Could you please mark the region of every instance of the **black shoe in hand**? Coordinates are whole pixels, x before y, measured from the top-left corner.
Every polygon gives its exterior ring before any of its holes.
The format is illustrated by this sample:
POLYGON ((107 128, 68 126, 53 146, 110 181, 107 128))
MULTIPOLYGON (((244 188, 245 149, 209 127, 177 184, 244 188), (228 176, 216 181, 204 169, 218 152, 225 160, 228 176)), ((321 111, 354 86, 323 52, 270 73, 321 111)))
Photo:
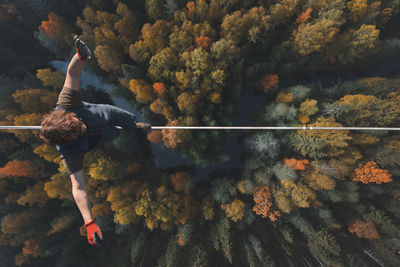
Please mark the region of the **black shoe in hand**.
POLYGON ((74 40, 74 42, 75 48, 77 52, 80 59, 85 61, 91 59, 91 52, 90 50, 83 41, 80 40, 77 35, 75 35, 74 40))
POLYGON ((145 132, 152 127, 151 126, 149 123, 141 122, 137 122, 136 125, 137 128, 144 132, 145 132))

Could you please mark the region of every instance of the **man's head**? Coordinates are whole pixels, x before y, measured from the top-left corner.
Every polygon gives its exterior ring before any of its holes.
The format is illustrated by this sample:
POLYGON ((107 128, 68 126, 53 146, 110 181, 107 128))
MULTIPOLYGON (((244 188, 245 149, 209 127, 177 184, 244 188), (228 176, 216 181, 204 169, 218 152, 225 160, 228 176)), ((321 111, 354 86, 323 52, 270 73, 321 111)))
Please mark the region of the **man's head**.
POLYGON ((57 145, 61 145, 69 143, 77 139, 84 133, 86 129, 86 125, 82 122, 80 120, 75 113, 62 110, 54 110, 47 114, 42 117, 41 124, 42 128, 39 135, 42 140, 47 143, 57 145))

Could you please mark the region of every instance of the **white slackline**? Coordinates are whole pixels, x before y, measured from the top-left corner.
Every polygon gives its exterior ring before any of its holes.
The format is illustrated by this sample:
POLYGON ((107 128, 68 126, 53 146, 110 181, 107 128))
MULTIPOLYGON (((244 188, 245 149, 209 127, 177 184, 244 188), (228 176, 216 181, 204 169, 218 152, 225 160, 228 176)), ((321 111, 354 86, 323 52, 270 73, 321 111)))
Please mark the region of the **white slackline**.
MULTIPOLYGON (((280 127, 258 126, 151 126, 151 129, 170 129, 193 130, 343 130, 376 131, 400 131, 400 128, 370 127, 313 127, 309 126, 291 127, 280 127)), ((0 126, 0 130, 2 129, 17 130, 40 130, 42 126, 0 126)), ((117 129, 122 127, 116 126, 117 129)))

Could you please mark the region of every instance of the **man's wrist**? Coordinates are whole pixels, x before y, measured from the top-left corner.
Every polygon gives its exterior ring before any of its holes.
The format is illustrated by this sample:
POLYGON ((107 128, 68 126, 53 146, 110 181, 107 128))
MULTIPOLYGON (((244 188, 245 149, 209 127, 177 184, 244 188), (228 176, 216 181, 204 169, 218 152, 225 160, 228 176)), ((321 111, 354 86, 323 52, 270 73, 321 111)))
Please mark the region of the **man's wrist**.
POLYGON ((93 218, 92 220, 85 222, 84 225, 87 226, 94 222, 93 218))

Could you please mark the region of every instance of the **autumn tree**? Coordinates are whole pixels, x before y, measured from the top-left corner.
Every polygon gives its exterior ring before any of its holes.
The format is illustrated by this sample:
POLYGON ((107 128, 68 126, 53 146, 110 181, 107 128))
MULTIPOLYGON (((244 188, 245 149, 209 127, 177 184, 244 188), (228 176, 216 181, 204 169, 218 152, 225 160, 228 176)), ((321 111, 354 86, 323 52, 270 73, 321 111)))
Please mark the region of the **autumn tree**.
POLYGON ((293 98, 293 94, 291 93, 284 93, 282 92, 278 94, 275 100, 277 102, 285 103, 289 103, 292 102, 293 98))
MULTIPOLYGON (((176 148, 183 145, 186 141, 190 140, 190 133, 185 132, 184 130, 170 129, 163 129, 161 130, 162 134, 163 143, 166 147, 171 148, 176 148)), ((170 126, 176 126, 180 125, 178 120, 172 120, 174 121, 169 121, 167 125, 170 126)))
POLYGON ((274 74, 265 74, 261 79, 260 84, 262 88, 264 91, 265 92, 276 90, 278 87, 279 82, 279 78, 278 75, 274 74))
POLYGON ((307 10, 303 12, 300 16, 297 17, 295 22, 298 23, 305 23, 309 18, 310 20, 311 14, 313 10, 312 8, 308 8, 307 10))
POLYGON ((308 188, 308 187, 301 183, 297 183, 296 185, 291 192, 291 198, 294 204, 299 207, 302 208, 309 208, 312 204, 316 202, 317 198, 317 197, 314 191, 308 188))
POLYGON ((44 189, 50 198, 69 199, 73 200, 72 199, 72 195, 71 184, 69 184, 65 182, 68 178, 65 174, 59 173, 52 175, 49 181, 44 184, 44 189))
POLYGON ((165 93, 166 93, 166 87, 165 83, 159 82, 161 83, 155 83, 153 84, 153 88, 156 94, 161 95, 165 93))
MULTIPOLYGON (((349 144, 348 142, 352 139, 349 135, 349 131, 343 130, 344 131, 324 130, 312 130, 308 131, 298 131, 295 135, 300 135, 307 139, 311 140, 312 138, 316 138, 318 145, 323 147, 323 151, 332 156, 340 155, 344 153, 344 148, 347 148, 349 144)), ((320 117, 313 123, 308 125, 314 127, 341 127, 343 126, 332 118, 328 118, 320 117)), ((311 153, 304 150, 301 152, 305 155, 311 153)))
POLYGON ((173 187, 176 192, 182 192, 189 193, 192 189, 194 186, 194 181, 192 176, 187 172, 177 172, 179 173, 175 173, 170 176, 171 182, 173 187))
POLYGON ((132 79, 129 83, 129 88, 136 96, 136 100, 141 103, 150 103, 154 98, 154 93, 151 86, 147 83, 145 81, 141 80, 132 79))
POLYGON ((57 101, 58 96, 59 92, 52 92, 48 90, 42 89, 27 89, 23 90, 18 90, 12 95, 15 102, 20 104, 22 111, 29 113, 45 113, 49 111, 54 105, 57 101))
POLYGON ((254 7, 246 12, 242 10, 235 11, 230 15, 226 15, 223 19, 221 26, 221 30, 222 36, 232 40, 236 43, 238 43, 245 39, 247 43, 256 43, 258 39, 264 38, 268 31, 270 26, 269 24, 270 16, 267 15, 267 12, 263 6, 254 7))
POLYGON ((300 113, 298 115, 298 119, 299 119, 301 123, 307 123, 311 120, 310 119, 309 117, 317 113, 319 110, 317 106, 317 100, 313 99, 308 99, 306 100, 300 104, 300 108, 299 109, 300 113))
POLYGON ((372 54, 372 52, 376 51, 380 43, 379 38, 380 30, 374 25, 367 25, 363 24, 360 28, 356 30, 351 33, 351 37, 348 49, 345 50, 347 55, 343 60, 345 63, 349 62, 351 63, 358 59, 368 55, 372 54))
POLYGON ((107 46, 102 46, 100 45, 95 47, 94 53, 101 68, 106 71, 109 72, 116 72, 120 69, 122 61, 119 57, 119 56, 115 51, 115 50, 107 46))
POLYGON ((90 165, 90 169, 88 173, 93 179, 102 180, 118 180, 123 179, 123 178, 125 174, 125 164, 122 163, 114 160, 112 160, 105 158, 100 158, 97 162, 93 163, 90 165))
POLYGON ((331 190, 335 188, 335 181, 328 176, 324 174, 320 173, 316 170, 315 169, 311 171, 307 171, 303 173, 302 174, 302 175, 304 179, 308 184, 311 188, 317 191, 322 190, 331 190))
POLYGON ((139 186, 138 181, 132 181, 128 182, 125 182, 113 187, 109 189, 107 195, 106 200, 111 203, 110 208, 115 212, 114 217, 114 221, 124 225, 128 225, 138 219, 137 212, 135 212, 136 207, 135 202, 135 198, 134 196, 139 186))
POLYGON ((170 48, 165 48, 158 53, 151 57, 150 62, 149 60, 150 65, 148 71, 152 78, 156 80, 163 80, 167 79, 173 81, 175 76, 174 71, 178 64, 178 58, 174 51, 170 48))
POLYGON ((306 23, 304 24, 300 24, 297 29, 293 33, 293 47, 301 56, 305 56, 317 52, 321 52, 325 48, 327 44, 333 40, 333 38, 339 31, 334 21, 327 19, 323 19, 313 22, 306 23))
POLYGON ((0 177, 3 178, 11 176, 24 177, 29 177, 34 178, 37 173, 38 169, 33 162, 25 160, 24 161, 18 160, 14 159, 16 160, 9 161, 4 167, 0 168, 0 177))
POLYGON ((70 43, 69 38, 70 29, 63 18, 54 13, 50 13, 48 16, 48 21, 42 21, 40 27, 39 25, 39 30, 43 33, 47 35, 48 37, 59 45, 65 47, 70 43))
POLYGON ((297 160, 296 158, 284 158, 283 161, 284 164, 289 167, 295 170, 304 170, 306 169, 308 164, 309 164, 309 160, 305 159, 301 160, 297 160))
POLYGON ((236 198, 230 203, 221 205, 221 209, 225 211, 228 218, 235 222, 242 219, 244 217, 245 209, 245 203, 237 198, 236 198))
POLYGON ((267 217, 272 221, 277 221, 281 215, 279 211, 278 211, 273 208, 272 197, 270 187, 266 186, 259 186, 254 189, 253 198, 255 205, 252 210, 258 215, 260 215, 264 218, 268 218, 267 217))
POLYGON ((37 72, 36 76, 42 83, 45 87, 51 87, 55 90, 57 90, 61 89, 65 80, 65 73, 64 75, 61 71, 55 70, 57 71, 53 71, 49 68, 44 68, 46 69, 38 69, 37 72))
POLYGON ((197 95, 193 95, 189 93, 185 92, 178 96, 177 101, 178 108, 184 113, 189 113, 187 114, 195 113, 196 111, 196 103, 197 103, 199 98, 197 95))
POLYGON ((44 189, 44 186, 42 182, 37 182, 34 186, 28 187, 24 193, 20 196, 17 202, 20 205, 27 205, 32 206, 36 204, 40 206, 44 206, 47 202, 49 200, 49 196, 47 194, 44 189))
POLYGON ((364 164, 360 164, 355 170, 355 174, 353 178, 353 181, 357 181, 361 182, 365 184, 372 183, 378 183, 376 184, 387 183, 392 182, 391 174, 386 170, 379 169, 377 165, 374 161, 370 161, 364 164))
POLYGON ((370 222, 357 219, 351 221, 347 224, 349 232, 356 235, 359 238, 365 238, 371 240, 380 238, 380 236, 374 224, 370 222))
POLYGON ((155 130, 151 131, 151 132, 147 134, 147 139, 151 142, 155 144, 160 144, 160 143, 162 140, 162 134, 160 130, 155 130))
POLYGON ((300 0, 292 0, 294 1, 288 0, 284 0, 276 3, 270 7, 271 16, 271 20, 273 23, 273 25, 277 25, 284 24, 288 22, 289 18, 296 14, 298 8, 300 4, 300 0))
POLYGON ((205 49, 209 49, 211 45, 211 43, 212 43, 210 38, 206 36, 199 36, 201 37, 196 37, 195 41, 196 45, 196 47, 203 47, 205 49))

